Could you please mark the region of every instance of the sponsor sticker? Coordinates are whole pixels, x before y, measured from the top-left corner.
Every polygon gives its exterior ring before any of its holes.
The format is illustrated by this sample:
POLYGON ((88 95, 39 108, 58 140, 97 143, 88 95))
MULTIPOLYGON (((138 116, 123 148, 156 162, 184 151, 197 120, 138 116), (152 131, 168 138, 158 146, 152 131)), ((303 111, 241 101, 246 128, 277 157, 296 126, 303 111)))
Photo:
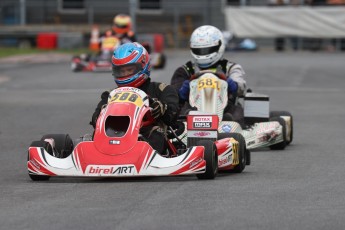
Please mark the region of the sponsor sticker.
POLYGON ((212 116, 197 116, 193 117, 193 128, 211 128, 212 122, 212 116))
POLYGON ((216 131, 189 131, 187 132, 187 136, 188 138, 192 137, 196 137, 211 138, 217 138, 218 134, 218 132, 216 131))
POLYGON ((94 176, 121 176, 136 175, 137 173, 136 169, 134 165, 88 165, 85 172, 86 172, 87 175, 94 176))
POLYGON ((230 133, 231 129, 231 126, 229 125, 223 125, 222 127, 222 131, 225 133, 230 133))
POLYGON ((41 168, 39 164, 35 159, 31 159, 30 161, 34 167, 35 166, 38 170, 39 169, 41 168))
POLYGON ((203 159, 201 158, 199 158, 190 163, 190 168, 192 168, 201 162, 202 162, 203 159))
POLYGON ((228 155, 228 156, 224 158, 219 160, 218 163, 219 167, 223 166, 228 163, 231 162, 232 162, 232 155, 228 155))
POLYGON ((195 131, 194 136, 201 137, 209 136, 212 134, 210 132, 200 131, 201 132, 196 132, 195 131))
POLYGON ((253 141, 249 141, 247 144, 247 146, 251 146, 251 145, 255 144, 255 140, 251 140, 253 141))

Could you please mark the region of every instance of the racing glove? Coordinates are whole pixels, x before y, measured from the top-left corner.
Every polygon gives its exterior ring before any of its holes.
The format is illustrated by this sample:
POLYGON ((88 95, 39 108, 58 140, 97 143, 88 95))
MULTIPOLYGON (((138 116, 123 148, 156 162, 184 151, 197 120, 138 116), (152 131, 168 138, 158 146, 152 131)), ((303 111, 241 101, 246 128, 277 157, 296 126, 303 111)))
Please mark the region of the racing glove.
POLYGON ((166 111, 167 107, 167 105, 156 99, 154 99, 154 101, 151 105, 152 110, 151 113, 154 119, 156 120, 164 115, 166 111))
POLYGON ((179 95, 180 99, 184 101, 188 101, 189 94, 190 88, 189 84, 190 82, 189 80, 185 80, 182 85, 180 89, 179 90, 179 95))
POLYGON ((227 80, 228 86, 228 92, 233 95, 235 96, 237 92, 238 88, 238 84, 233 80, 229 77, 227 80))

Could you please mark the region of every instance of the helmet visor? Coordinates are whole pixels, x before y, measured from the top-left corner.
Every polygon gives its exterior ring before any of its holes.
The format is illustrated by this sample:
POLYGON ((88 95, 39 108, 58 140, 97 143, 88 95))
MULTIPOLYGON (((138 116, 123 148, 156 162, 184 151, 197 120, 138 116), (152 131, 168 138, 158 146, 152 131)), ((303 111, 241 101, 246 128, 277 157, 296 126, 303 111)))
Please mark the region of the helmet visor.
POLYGON ((118 28, 124 29, 129 27, 129 25, 127 24, 119 24, 115 23, 115 26, 118 28))
POLYGON ((142 67, 140 63, 130 63, 130 64, 115 66, 113 66, 113 76, 116 78, 122 78, 135 75, 141 71, 142 71, 142 67))
POLYGON ((206 55, 211 54, 215 52, 218 52, 219 48, 220 48, 221 44, 216 45, 218 46, 214 46, 202 48, 191 48, 192 53, 196 55, 206 55))

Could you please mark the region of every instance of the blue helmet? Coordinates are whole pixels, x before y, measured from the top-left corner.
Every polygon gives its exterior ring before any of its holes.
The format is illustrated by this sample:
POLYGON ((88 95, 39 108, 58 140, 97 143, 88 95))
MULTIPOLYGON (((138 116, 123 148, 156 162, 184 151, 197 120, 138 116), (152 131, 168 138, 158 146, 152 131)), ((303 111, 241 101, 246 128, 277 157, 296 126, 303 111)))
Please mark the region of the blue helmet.
POLYGON ((114 51, 112 58, 112 69, 116 84, 120 87, 126 86, 131 87, 139 87, 149 78, 151 66, 150 63, 150 56, 146 50, 140 43, 135 42, 133 43, 127 43, 120 46, 114 51))

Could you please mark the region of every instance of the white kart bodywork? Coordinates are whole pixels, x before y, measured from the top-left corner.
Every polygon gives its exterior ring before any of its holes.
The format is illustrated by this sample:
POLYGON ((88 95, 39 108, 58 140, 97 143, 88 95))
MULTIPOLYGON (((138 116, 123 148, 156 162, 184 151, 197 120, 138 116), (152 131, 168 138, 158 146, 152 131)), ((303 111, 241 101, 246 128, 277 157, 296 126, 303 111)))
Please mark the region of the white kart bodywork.
MULTIPOLYGON (((192 107, 196 107, 198 111, 202 111, 217 114, 219 118, 219 127, 218 129, 219 133, 230 133, 234 132, 242 134, 246 141, 247 149, 253 149, 267 147, 284 141, 283 136, 283 128, 278 121, 271 121, 255 123, 246 129, 242 129, 239 123, 232 121, 223 121, 223 113, 228 101, 228 95, 227 82, 217 77, 215 74, 207 72, 190 82, 190 89, 189 102, 192 107)), ((289 132, 291 132, 290 124, 291 124, 290 117, 286 116, 282 118, 286 121, 286 137, 290 137, 289 132)), ((182 140, 186 141, 186 132, 181 135, 182 140)))

